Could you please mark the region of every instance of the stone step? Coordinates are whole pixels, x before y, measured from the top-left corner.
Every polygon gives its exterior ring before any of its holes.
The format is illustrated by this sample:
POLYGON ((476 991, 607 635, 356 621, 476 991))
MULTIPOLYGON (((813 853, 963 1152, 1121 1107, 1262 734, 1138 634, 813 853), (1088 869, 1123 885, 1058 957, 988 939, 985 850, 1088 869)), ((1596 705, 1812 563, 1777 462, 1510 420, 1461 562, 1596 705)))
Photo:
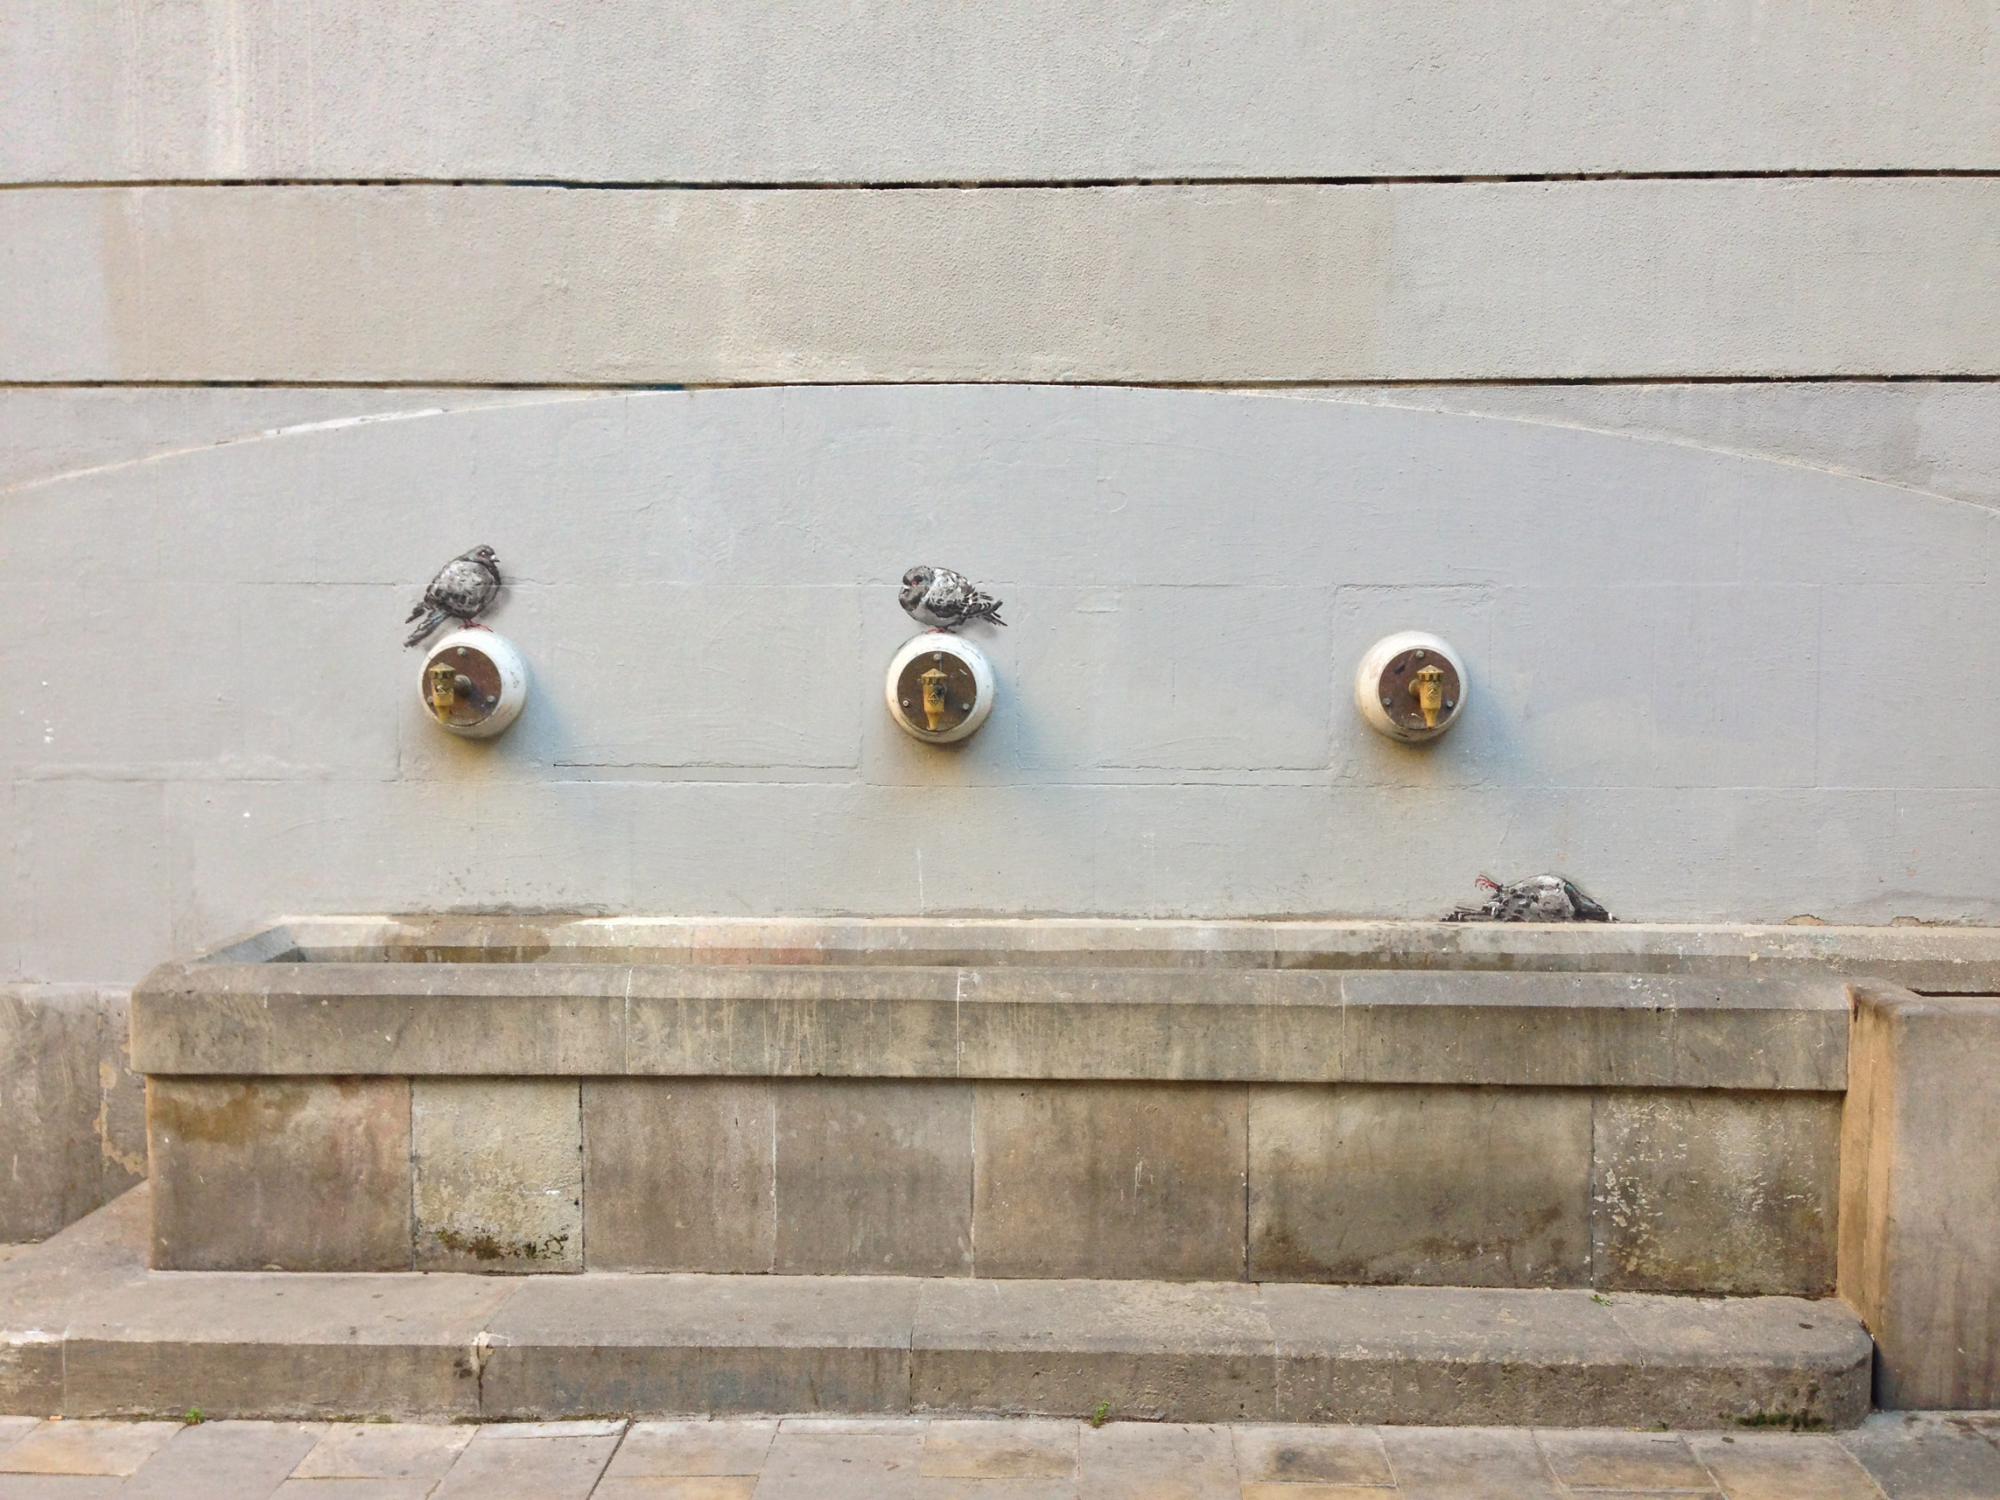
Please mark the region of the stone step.
POLYGON ((0 1269, 0 1411, 92 1416, 391 1417, 473 1420, 744 1412, 1107 1414, 1126 1419, 1570 1426, 1852 1426, 1868 1409, 1872 1341, 1843 1303, 1780 1297, 1706 1299, 1569 1291, 940 1278, 591 1274, 565 1276, 152 1272, 143 1265, 147 1191, 142 1188, 0 1269))

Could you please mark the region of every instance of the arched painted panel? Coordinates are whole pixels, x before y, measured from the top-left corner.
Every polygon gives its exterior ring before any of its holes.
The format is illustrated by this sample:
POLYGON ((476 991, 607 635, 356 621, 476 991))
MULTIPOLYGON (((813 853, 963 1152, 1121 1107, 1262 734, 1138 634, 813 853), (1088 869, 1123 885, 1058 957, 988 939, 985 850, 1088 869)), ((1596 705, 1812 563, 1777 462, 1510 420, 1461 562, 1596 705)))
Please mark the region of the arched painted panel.
POLYGON ((17 486, 0 504, 0 795, 17 854, 0 959, 18 977, 121 979, 186 944, 282 911, 523 905, 701 913, 872 912, 1431 915, 1469 894, 1472 876, 1563 867, 1624 916, 1669 920, 2000 916, 1998 514, 1984 507, 1794 465, 1541 423, 1237 393, 948 386, 632 393, 319 426, 17 486), (398 623, 435 564, 478 540, 497 547, 512 586, 492 620, 530 656, 537 698, 508 736, 487 746, 456 743, 422 722, 398 623), (1006 599, 1010 629, 981 637, 1000 675, 1000 712, 962 751, 941 754, 898 733, 880 707, 881 668, 911 627, 894 602, 897 577, 917 560, 959 566, 1006 599), (1356 655, 1390 628, 1436 629, 1464 651, 1481 687, 1473 713, 1439 744, 1415 751, 1372 735, 1346 697, 1356 655))

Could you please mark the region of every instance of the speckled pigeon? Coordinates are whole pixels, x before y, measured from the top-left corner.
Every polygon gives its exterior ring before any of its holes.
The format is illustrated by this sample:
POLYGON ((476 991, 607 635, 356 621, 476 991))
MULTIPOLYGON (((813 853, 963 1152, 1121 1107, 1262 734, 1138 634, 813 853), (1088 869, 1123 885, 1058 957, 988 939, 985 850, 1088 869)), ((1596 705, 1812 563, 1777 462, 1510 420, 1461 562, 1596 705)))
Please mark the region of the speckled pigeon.
POLYGON ((1446 916, 1445 921, 1544 922, 1606 922, 1614 920, 1608 910, 1564 876, 1543 873, 1504 886, 1483 875, 1476 882, 1490 894, 1483 904, 1473 907, 1458 907, 1446 916))
POLYGON ((427 587, 422 602, 413 608, 405 623, 423 621, 405 641, 406 648, 418 645, 449 616, 469 625, 492 604, 503 582, 493 548, 481 545, 444 564, 427 587))
POLYGON ((917 565, 903 575, 899 601, 906 612, 919 623, 932 628, 954 630, 974 619, 987 619, 999 627, 1007 624, 998 614, 1001 602, 977 588, 961 574, 949 569, 917 565))

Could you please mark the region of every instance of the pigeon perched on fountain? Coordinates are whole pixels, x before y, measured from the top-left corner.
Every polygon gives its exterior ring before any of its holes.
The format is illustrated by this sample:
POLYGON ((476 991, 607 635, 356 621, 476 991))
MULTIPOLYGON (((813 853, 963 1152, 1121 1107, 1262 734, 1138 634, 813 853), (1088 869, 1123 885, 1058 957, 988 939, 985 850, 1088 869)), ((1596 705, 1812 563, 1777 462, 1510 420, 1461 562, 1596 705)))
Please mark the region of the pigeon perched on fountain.
POLYGON ((406 648, 416 646, 439 627, 446 618, 454 618, 469 626, 492 604, 503 582, 493 548, 482 544, 445 563, 426 588, 422 601, 412 610, 405 623, 423 620, 405 642, 406 648))
POLYGON ((1482 874, 1476 883, 1489 894, 1479 906, 1457 907, 1443 919, 1456 922, 1606 922, 1614 920, 1607 909, 1562 875, 1544 874, 1503 885, 1482 874))
POLYGON ((986 619, 998 627, 1006 624, 998 615, 1001 602, 976 587, 964 576, 950 569, 917 565, 903 575, 899 598, 902 608, 917 622, 933 629, 954 630, 975 619, 986 619))

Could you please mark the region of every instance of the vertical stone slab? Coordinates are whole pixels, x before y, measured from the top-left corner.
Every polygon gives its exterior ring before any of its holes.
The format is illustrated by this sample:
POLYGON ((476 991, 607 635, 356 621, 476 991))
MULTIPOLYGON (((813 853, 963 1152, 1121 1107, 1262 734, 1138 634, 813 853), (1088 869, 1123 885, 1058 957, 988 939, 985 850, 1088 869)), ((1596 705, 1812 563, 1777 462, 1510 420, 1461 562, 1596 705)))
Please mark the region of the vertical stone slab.
POLYGON ((1593 1236, 1596 1284, 1609 1289, 1739 1295, 1823 1295, 1834 1290, 1841 1096, 1835 1094, 1662 1091, 1612 1091, 1598 1096, 1595 1106, 1593 1236))
POLYGON ((1465 1087, 1302 1087, 1255 1090, 1249 1107, 1250 1279, 1514 1287, 1582 1286, 1590 1277, 1591 1098, 1581 1090, 1465 1087))
POLYGON ((1850 1086, 1843 1123, 1840 1192, 1839 1289, 1877 1340, 1875 1401, 1884 1408, 1978 1409, 2000 1405, 2000 996, 1928 998, 1887 986, 1857 987, 1850 1047, 1850 1086))
POLYGON ((1200 1084, 1083 1083, 1073 1084, 994 1083, 979 1085, 976 1128, 975 1232, 978 1275, 998 1277, 1241 1280, 1245 1273, 1245 1170, 1247 1091, 1243 1087, 1200 1084))
POLYGON ((585 1244, 590 1269, 713 1272, 769 1272, 775 1254, 775 1084, 761 1079, 589 1079, 583 1083, 585 1244))
POLYGON ((295 1078, 282 1081, 156 1077, 148 1082, 148 1130, 153 1171, 153 1264, 156 1269, 213 1270, 381 1271, 410 1270, 411 1116, 409 1080, 392 1078, 295 1078))
POLYGON ((415 1269, 497 1273, 580 1271, 584 1260, 581 1089, 577 1080, 424 1078, 413 1081, 411 1110, 415 1269))
POLYGON ((781 1081, 777 1086, 775 1271, 800 1274, 969 1275, 972 1269, 972 1090, 955 1082, 828 1080, 781 1081))

